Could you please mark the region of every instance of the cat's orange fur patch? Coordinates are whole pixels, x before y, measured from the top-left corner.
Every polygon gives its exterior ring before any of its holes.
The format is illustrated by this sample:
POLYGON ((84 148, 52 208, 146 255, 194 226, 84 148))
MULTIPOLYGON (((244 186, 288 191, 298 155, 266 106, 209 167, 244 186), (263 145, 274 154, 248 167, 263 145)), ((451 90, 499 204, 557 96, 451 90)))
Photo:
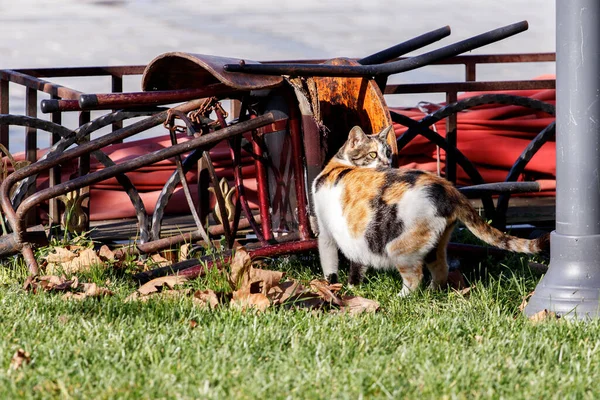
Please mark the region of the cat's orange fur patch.
POLYGON ((354 169, 343 177, 343 181, 344 187, 341 200, 343 213, 347 221, 350 233, 354 237, 358 237, 363 233, 367 226, 371 217, 372 209, 371 202, 378 193, 385 180, 384 174, 371 169, 354 169))
POLYGON ((431 228, 426 220, 415 224, 410 230, 405 232, 399 237, 389 244, 389 251, 393 254, 397 255, 404 254, 410 254, 422 249, 425 244, 432 239, 432 233, 431 228))

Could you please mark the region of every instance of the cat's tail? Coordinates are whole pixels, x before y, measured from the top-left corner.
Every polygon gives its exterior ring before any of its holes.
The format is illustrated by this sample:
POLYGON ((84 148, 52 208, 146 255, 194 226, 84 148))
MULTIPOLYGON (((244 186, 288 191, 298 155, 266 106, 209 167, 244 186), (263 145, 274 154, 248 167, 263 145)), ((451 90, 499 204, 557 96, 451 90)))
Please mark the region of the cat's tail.
POLYGON ((545 234, 538 238, 530 240, 520 238, 506 234, 491 226, 482 219, 474 208, 467 199, 463 197, 460 205, 457 209, 457 217, 473 234, 481 240, 491 245, 501 249, 515 252, 532 254, 539 253, 548 253, 550 248, 550 233, 545 234))

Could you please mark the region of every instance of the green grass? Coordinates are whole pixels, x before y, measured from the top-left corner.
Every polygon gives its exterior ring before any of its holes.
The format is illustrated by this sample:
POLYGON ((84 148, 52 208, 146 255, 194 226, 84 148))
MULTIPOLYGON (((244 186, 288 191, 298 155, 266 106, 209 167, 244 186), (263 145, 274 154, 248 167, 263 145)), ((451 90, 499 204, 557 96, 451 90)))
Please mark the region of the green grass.
MULTIPOLYGON (((124 303, 123 299, 136 288, 128 276, 112 271, 94 271, 80 279, 102 283, 110 279, 109 287, 117 293, 113 297, 67 302, 54 293, 28 294, 19 287, 27 274, 19 261, 0 271, 0 398, 274 398, 337 398, 594 398, 600 389, 600 322, 585 323, 554 320, 533 324, 517 310, 523 296, 533 289, 539 278, 526 269, 524 259, 514 257, 506 262, 509 266, 486 264, 492 272, 473 278, 475 287, 467 298, 450 291, 433 293, 424 290, 404 300, 396 297, 402 282, 396 273, 369 273, 366 282, 353 293, 380 301, 382 312, 360 316, 336 315, 299 310, 271 309, 264 313, 234 311, 226 308, 210 311, 199 308, 188 299, 124 303), (21 347, 31 354, 31 364, 8 374, 11 356, 21 347), (191 328, 190 319, 199 323, 191 328)), ((291 258, 271 264, 274 269, 286 270, 291 277, 308 280, 320 273, 314 258, 291 258)), ((217 274, 192 284, 198 288, 223 283, 217 274)))

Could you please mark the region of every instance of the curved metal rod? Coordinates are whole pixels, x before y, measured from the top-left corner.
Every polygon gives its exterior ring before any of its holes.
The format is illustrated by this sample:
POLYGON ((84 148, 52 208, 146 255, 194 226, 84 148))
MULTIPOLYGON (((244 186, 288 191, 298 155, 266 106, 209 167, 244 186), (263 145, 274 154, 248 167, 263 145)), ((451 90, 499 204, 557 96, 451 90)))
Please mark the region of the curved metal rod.
MULTIPOLYGON (((208 235, 196 210, 183 169, 182 164, 181 155, 177 154, 175 157, 176 169, 180 177, 180 181, 191 213, 196 225, 198 231, 209 248, 213 247, 208 235)), ((173 111, 171 115, 176 116, 183 120, 187 127, 189 133, 196 134, 195 130, 191 122, 184 113, 177 111, 173 111)), ((178 143, 175 131, 171 121, 167 121, 171 124, 169 131, 172 145, 176 145, 178 143)))
MULTIPOLYGON (((471 161, 456 147, 448 147, 448 143, 442 136, 428 128, 428 125, 424 125, 422 120, 418 122, 408 117, 390 110, 390 114, 393 121, 410 128, 404 135, 412 131, 416 134, 421 134, 427 139, 447 152, 453 154, 458 163, 472 180, 474 184, 481 184, 485 183, 484 179, 471 161)), ((495 216, 495 208, 491 196, 487 195, 481 198, 484 209, 487 216, 495 216)))
MULTIPOLYGON (((65 129, 58 129, 56 133, 60 134, 63 137, 43 155, 39 161, 42 161, 62 152, 67 148, 76 142, 78 143, 86 136, 92 132, 114 122, 121 121, 130 118, 145 116, 156 111, 151 111, 123 112, 123 111, 111 113, 103 116, 80 127, 74 131, 69 130, 60 125, 55 124, 56 126, 65 129)), ((149 240, 148 219, 146 212, 145 207, 137 190, 129 178, 124 174, 120 174, 115 177, 127 194, 131 201, 136 213, 140 231, 140 242, 144 243, 149 240)), ((21 181, 17 187, 12 199, 12 204, 14 208, 18 207, 37 178, 37 174, 21 181)), ((90 153, 105 167, 116 165, 102 150, 97 150, 90 153)))
POLYGON ((401 56, 418 49, 438 41, 451 34, 451 30, 449 26, 444 26, 444 27, 431 31, 408 40, 358 60, 358 63, 362 65, 369 65, 380 64, 401 56))
MULTIPOLYGON (((154 212, 152 216, 151 225, 151 236, 152 240, 156 240, 160 238, 161 229, 165 208, 181 179, 180 174, 176 171, 174 171, 166 182, 157 199, 154 212)), ((190 171, 196 164, 202 156, 204 152, 203 150, 193 150, 182 162, 182 170, 184 174, 190 171)))
POLYGON ((243 122, 226 128, 213 133, 192 139, 186 142, 158 150, 149 154, 85 175, 40 191, 25 199, 15 214, 16 230, 23 232, 23 217, 35 204, 48 199, 115 176, 120 173, 128 172, 192 150, 196 148, 207 149, 213 146, 220 141, 239 135, 245 132, 275 122, 275 117, 271 112, 247 122, 243 122))
POLYGON ((540 192, 540 183, 533 181, 527 182, 499 182, 475 185, 459 188, 458 190, 469 198, 476 198, 481 196, 484 194, 493 194, 516 193, 523 193, 540 192))
MULTIPOLYGON (((501 104, 515 105, 533 109, 544 112, 554 116, 555 112, 554 106, 536 99, 520 96, 501 94, 486 94, 475 96, 449 104, 430 114, 424 117, 419 123, 425 126, 429 126, 451 115, 461 111, 481 105, 494 103, 501 104)), ((397 139, 398 152, 409 142, 417 136, 418 132, 409 130, 397 139)))
POLYGON ((484 46, 517 34, 528 29, 527 20, 516 23, 499 28, 415 57, 388 63, 375 65, 343 66, 335 66, 323 64, 247 64, 243 62, 239 64, 226 64, 222 68, 228 72, 241 72, 254 74, 273 75, 314 76, 358 77, 367 76, 386 76, 410 70, 484 46))
MULTIPOLYGON (((556 122, 554 121, 545 128, 528 144, 510 170, 504 182, 510 182, 515 181, 524 170, 526 166, 531 159, 544 144, 555 135, 556 122)), ((500 195, 497 202, 496 215, 493 221, 493 225, 497 227, 500 226, 504 227, 506 223, 506 214, 511 194, 509 193, 500 195)))

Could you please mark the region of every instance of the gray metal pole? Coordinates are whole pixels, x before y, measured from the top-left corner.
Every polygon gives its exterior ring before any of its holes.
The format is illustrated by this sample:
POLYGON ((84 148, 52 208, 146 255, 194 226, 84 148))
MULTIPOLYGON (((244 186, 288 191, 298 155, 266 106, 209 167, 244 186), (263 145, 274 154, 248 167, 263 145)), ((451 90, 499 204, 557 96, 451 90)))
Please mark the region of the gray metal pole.
POLYGON ((557 100, 557 124, 556 147, 557 167, 556 229, 551 236, 551 260, 548 272, 538 285, 525 311, 525 315, 531 315, 544 309, 554 311, 563 316, 581 318, 600 316, 599 308, 600 292, 600 0, 556 0, 557 100))

